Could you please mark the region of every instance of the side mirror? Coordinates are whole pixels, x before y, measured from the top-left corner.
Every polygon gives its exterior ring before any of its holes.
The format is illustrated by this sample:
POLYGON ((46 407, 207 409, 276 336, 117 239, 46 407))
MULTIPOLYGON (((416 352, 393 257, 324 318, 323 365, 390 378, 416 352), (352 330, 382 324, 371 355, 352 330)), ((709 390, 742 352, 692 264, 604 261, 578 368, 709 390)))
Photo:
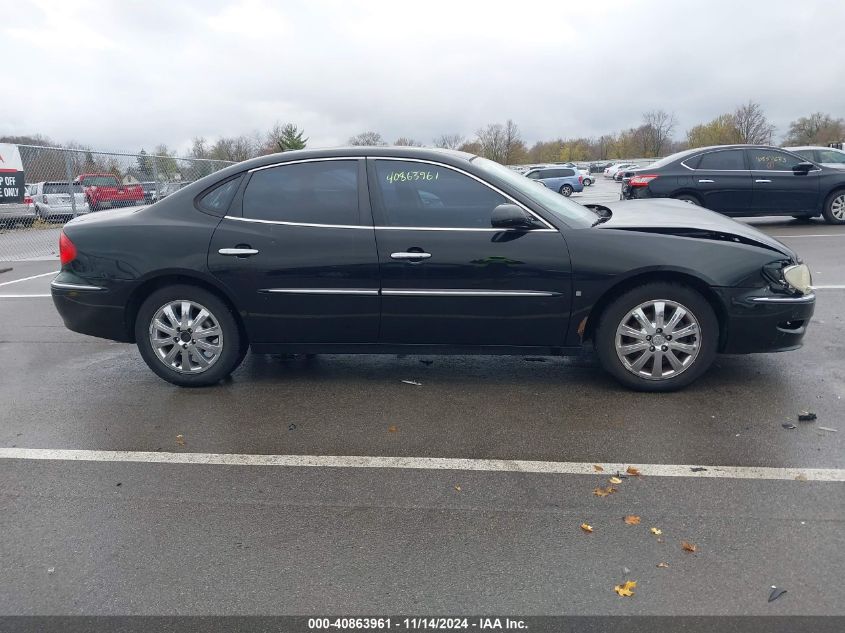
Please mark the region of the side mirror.
POLYGON ((814 163, 806 161, 793 166, 792 170, 796 174, 806 174, 815 167, 814 163))
POLYGON ((516 204, 509 203, 505 203, 494 208, 491 215, 491 226, 495 228, 519 228, 530 229, 534 227, 534 220, 528 213, 516 204))

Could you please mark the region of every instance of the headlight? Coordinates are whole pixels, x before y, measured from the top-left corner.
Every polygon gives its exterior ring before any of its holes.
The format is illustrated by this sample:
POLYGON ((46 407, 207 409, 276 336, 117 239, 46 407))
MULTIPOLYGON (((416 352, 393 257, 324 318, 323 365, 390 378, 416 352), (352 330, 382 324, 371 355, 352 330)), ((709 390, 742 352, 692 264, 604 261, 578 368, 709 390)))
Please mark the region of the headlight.
POLYGON ((812 280, 810 270, 806 264, 789 265, 783 269, 782 274, 784 279, 789 286, 803 294, 809 293, 812 289, 812 280))

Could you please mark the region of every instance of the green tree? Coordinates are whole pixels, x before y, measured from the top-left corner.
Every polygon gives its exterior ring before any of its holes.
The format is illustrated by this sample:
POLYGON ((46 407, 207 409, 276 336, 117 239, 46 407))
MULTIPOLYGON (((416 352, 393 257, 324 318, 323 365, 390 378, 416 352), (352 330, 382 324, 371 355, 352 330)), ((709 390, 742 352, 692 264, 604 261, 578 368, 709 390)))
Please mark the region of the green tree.
POLYGON ((287 123, 283 126, 276 123, 273 128, 268 134, 267 143, 268 153, 289 151, 305 149, 309 139, 304 137, 304 131, 299 129, 294 123, 287 123))

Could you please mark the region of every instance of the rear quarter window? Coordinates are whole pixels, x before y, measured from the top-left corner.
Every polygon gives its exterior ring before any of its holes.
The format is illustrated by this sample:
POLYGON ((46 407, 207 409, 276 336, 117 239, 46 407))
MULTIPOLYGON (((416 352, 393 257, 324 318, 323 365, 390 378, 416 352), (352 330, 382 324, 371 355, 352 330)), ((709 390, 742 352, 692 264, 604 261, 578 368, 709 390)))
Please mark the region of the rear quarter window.
POLYGON ((197 201, 197 206, 202 210, 217 216, 224 216, 228 210, 242 180, 242 176, 240 175, 216 186, 199 197, 197 201))

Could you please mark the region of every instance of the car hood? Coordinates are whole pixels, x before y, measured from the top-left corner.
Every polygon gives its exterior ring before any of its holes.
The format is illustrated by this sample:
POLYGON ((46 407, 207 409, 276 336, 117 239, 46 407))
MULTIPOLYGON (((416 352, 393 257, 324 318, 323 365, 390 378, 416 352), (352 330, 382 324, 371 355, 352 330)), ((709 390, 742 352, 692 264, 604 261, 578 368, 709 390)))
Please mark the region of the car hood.
POLYGON ((658 233, 705 239, 732 240, 774 250, 793 259, 797 259, 796 254, 788 247, 776 239, 746 224, 738 222, 721 214, 681 201, 669 199, 645 199, 639 200, 621 201, 602 205, 613 213, 610 219, 596 227, 602 229, 616 229, 658 233))

